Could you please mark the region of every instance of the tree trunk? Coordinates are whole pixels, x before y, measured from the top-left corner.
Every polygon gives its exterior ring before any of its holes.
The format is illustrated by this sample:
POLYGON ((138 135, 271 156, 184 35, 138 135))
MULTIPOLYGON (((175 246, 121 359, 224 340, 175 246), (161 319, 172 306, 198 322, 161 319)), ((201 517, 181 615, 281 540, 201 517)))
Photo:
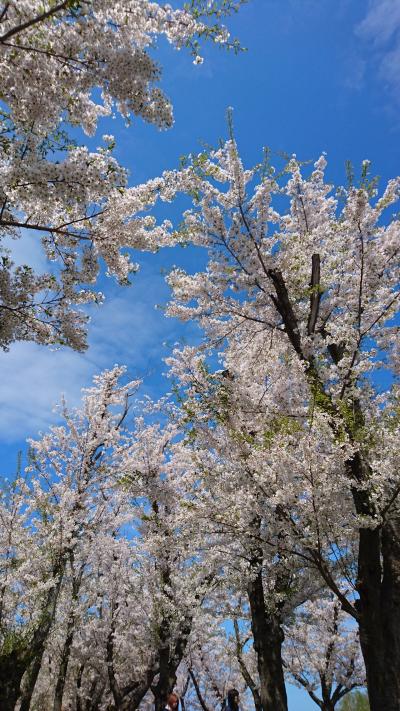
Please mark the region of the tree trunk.
POLYGON ((0 655, 0 691, 1 707, 2 711, 14 711, 15 706, 19 697, 21 680, 26 667, 26 662, 24 657, 18 650, 5 655, 0 655))
POLYGON ((46 601, 39 622, 27 651, 28 662, 26 668, 26 677, 23 684, 23 689, 21 699, 20 711, 29 711, 33 693, 39 672, 47 640, 54 618, 59 594, 65 569, 65 560, 59 564, 58 570, 54 571, 58 578, 56 584, 48 591, 46 601))
POLYGON ((360 616, 360 642, 366 667, 368 691, 371 711, 400 711, 400 516, 387 521, 381 529, 372 530, 364 529, 360 531, 358 583, 357 587, 360 597, 358 608, 360 616))
POLYGON ((150 688, 156 672, 151 667, 147 671, 146 677, 142 679, 140 683, 137 683, 134 690, 127 695, 126 695, 118 708, 118 711, 136 711, 150 688))
MULTIPOLYGON (((74 637, 75 629, 75 606, 78 600, 79 592, 82 580, 85 563, 83 563, 78 572, 73 578, 72 585, 72 593, 71 606, 68 618, 66 635, 61 656, 55 691, 53 707, 53 711, 61 711, 62 707, 62 701, 69 661, 71 649, 74 637)), ((71 567, 73 571, 73 555, 71 554, 71 567)))
MULTIPOLYGON (((332 682, 327 681, 325 673, 320 674, 321 686, 322 700, 320 704, 321 711, 335 711, 335 703, 333 699, 332 692, 332 682)), ((329 664, 329 657, 327 661, 329 664)))
POLYGON ((262 576, 262 571, 260 567, 255 578, 248 583, 248 594, 251 612, 251 624, 260 681, 260 688, 259 692, 261 701, 262 711, 287 711, 287 699, 284 678, 282 657, 281 653, 284 636, 281 628, 279 615, 268 614, 265 605, 262 576))
POLYGON ((360 598, 357 604, 359 615, 360 643, 366 668, 367 683, 371 707, 371 711, 389 711, 389 707, 384 704, 382 683, 384 674, 384 644, 381 621, 381 556, 380 530, 361 529, 359 537, 358 579, 357 588, 360 598))
POLYGON ((75 620, 73 615, 68 619, 67 632, 62 651, 54 698, 53 711, 61 711, 62 707, 62 701, 68 666, 69 660, 75 629, 75 620))
POLYGON ((259 690, 256 684, 244 662, 242 652, 244 646, 240 638, 240 634, 238 622, 235 617, 233 621, 234 626, 236 645, 236 657, 244 680, 252 695, 255 711, 263 711, 261 701, 259 690))
POLYGON ((388 695, 387 711, 400 711, 400 513, 397 511, 395 516, 386 522, 382 531, 382 548, 383 570, 381 607, 382 611, 382 633, 385 646, 384 653, 384 679, 383 683, 388 695))
POLYGON ((160 643, 158 655, 159 667, 159 674, 157 684, 151 687, 154 697, 154 711, 161 711, 167 705, 167 697, 173 690, 175 686, 177 677, 177 671, 185 653, 192 625, 192 614, 187 614, 181 625, 178 636, 173 645, 170 643, 173 641, 171 631, 171 622, 166 616, 160 626, 160 643))
POLYGON ((65 566, 62 563, 57 572, 58 579, 55 585, 48 591, 38 624, 31 638, 19 643, 11 652, 0 654, 0 687, 1 711, 13 710, 17 700, 21 696, 21 702, 20 711, 29 711, 32 696, 39 672, 47 638, 53 621, 65 566), (21 694, 21 682, 25 673, 26 675, 21 694))
POLYGON ((112 604, 110 629, 107 640, 106 649, 109 687, 112 694, 116 711, 135 711, 139 706, 144 697, 150 688, 157 671, 154 661, 150 661, 145 672, 143 672, 139 680, 133 680, 124 687, 120 687, 114 665, 114 646, 115 624, 115 614, 118 609, 118 602, 114 601, 112 604))
POLYGON ((25 675, 23 683, 23 689, 21 697, 20 711, 29 711, 33 693, 40 670, 44 651, 44 643, 43 646, 35 655, 25 675))
MULTIPOLYGON (((357 588, 359 596, 356 606, 359 618, 360 642, 366 668, 368 693, 371 711, 400 711, 400 524, 399 510, 387 513, 387 519, 381 527, 371 528, 359 528, 359 541, 357 588)), ((356 511, 360 515, 373 516, 374 506, 365 488, 353 487, 353 497, 356 511)), ((368 465, 364 463, 358 452, 348 464, 353 480, 361 484, 369 479, 368 465)))
POLYGON ((176 656, 171 650, 171 627, 169 619, 164 619, 160 627, 160 644, 158 653, 159 667, 159 674, 157 684, 151 688, 154 696, 154 711, 162 711, 167 703, 167 697, 173 690, 176 683, 176 673, 186 647, 186 643, 184 644, 181 655, 176 656))
MULTIPOLYGON (((392 511, 386 511, 384 524, 379 528, 360 528, 359 533, 359 548, 357 590, 360 598, 356 603, 360 633, 360 642, 366 668, 369 700, 371 711, 400 711, 400 515, 395 498, 392 502, 392 511)), ((318 396, 318 407, 333 419, 331 424, 334 435, 338 433, 335 421, 340 412, 332 398, 325 390, 314 358, 305 356, 302 349, 299 325, 288 295, 288 291, 281 271, 269 269, 268 275, 275 286, 274 303, 283 320, 286 332, 293 349, 306 366, 305 373, 312 393, 318 396)), ((350 442, 357 445, 357 451, 346 464, 350 480, 355 484, 352 493, 357 515, 375 516, 375 505, 368 492, 371 471, 367 462, 363 461, 357 438, 365 426, 364 416, 360 400, 355 396, 349 408, 352 414, 350 418, 343 412, 341 416, 343 425, 350 442)), ((347 345, 331 343, 326 347, 335 365, 341 361, 347 345)), ((309 336, 314 330, 317 318, 319 302, 312 295, 308 325, 309 336)), ((320 257, 313 254, 311 286, 320 287, 320 257)), ((354 376, 350 369, 349 374, 344 381, 340 399, 344 402, 343 397, 354 376)))
MULTIPOLYGON (((99 711, 102 701, 103 696, 106 686, 105 682, 98 679, 94 679, 90 687, 89 692, 89 698, 86 699, 85 707, 85 711, 99 711)), ((78 708, 75 710, 78 711, 78 708)))
POLYGON ((167 696, 173 690, 176 680, 175 670, 171 668, 170 662, 171 630, 170 620, 166 616, 160 624, 159 635, 159 648, 158 652, 159 668, 159 675, 157 683, 152 689, 154 697, 154 711, 162 711, 167 702, 167 696))
POLYGON ((82 702, 81 693, 82 681, 85 665, 81 664, 78 669, 76 680, 76 688, 75 703, 76 711, 82 711, 82 702))

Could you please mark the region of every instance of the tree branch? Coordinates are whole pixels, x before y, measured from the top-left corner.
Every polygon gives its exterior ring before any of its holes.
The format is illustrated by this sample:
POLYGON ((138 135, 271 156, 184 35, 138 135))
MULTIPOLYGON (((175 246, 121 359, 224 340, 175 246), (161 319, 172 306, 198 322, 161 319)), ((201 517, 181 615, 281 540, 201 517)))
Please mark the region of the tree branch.
POLYGON ((292 345, 301 360, 304 360, 304 357, 301 346, 301 342, 297 319, 291 305, 287 288, 281 271, 276 269, 268 269, 268 275, 275 287, 276 295, 270 295, 275 305, 283 320, 287 334, 292 345))
POLYGON ((203 711, 210 711, 202 696, 200 688, 196 678, 192 670, 193 669, 189 669, 189 673, 191 678, 200 704, 203 711))
POLYGON ((310 310, 307 327, 308 336, 314 333, 318 315, 321 297, 320 282, 320 254, 312 254, 312 268, 310 286, 311 290, 310 299, 310 310))
POLYGON ((23 23, 12 28, 7 32, 4 35, 0 36, 0 42, 2 43, 6 40, 15 35, 34 25, 43 21, 48 18, 53 16, 64 9, 66 9, 70 4, 71 0, 62 0, 64 1, 48 10, 37 16, 23 23))

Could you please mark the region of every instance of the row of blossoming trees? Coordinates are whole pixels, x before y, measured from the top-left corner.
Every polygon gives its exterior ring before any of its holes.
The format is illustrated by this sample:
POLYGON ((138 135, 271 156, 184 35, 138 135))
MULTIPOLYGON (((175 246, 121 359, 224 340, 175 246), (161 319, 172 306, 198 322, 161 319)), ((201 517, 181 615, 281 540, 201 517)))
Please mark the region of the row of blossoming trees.
POLYGON ((323 156, 308 170, 292 158, 278 175, 266 161, 252 170, 244 170, 233 138, 217 151, 192 157, 185 166, 132 189, 125 172, 112 156, 112 136, 95 154, 73 143, 67 133, 68 123, 94 133, 99 118, 117 109, 126 117, 136 114, 162 127, 172 122, 170 104, 154 84, 160 72, 147 50, 154 37, 163 33, 175 46, 188 45, 198 63, 198 36, 229 44, 228 32, 210 20, 234 9, 239 3, 197 1, 182 11, 143 0, 73 0, 41 2, 23 0, 2 3, 1 18, 2 169, 0 222, 1 238, 38 235, 54 267, 46 274, 35 274, 31 266, 15 267, 3 241, 0 286, 0 337, 4 349, 17 339, 85 348, 85 317, 78 305, 101 298, 94 290, 101 258, 122 283, 133 266, 121 247, 153 250, 185 242, 209 254, 206 271, 190 275, 178 268, 167 277, 173 293, 168 315, 200 324, 204 337, 201 346, 176 349, 168 361, 174 394, 158 403, 133 404, 138 383, 127 383, 121 367, 99 374, 77 412, 62 406, 61 424, 30 444, 29 465, 2 494, 0 513, 0 708, 87 711, 163 708, 168 691, 177 686, 185 708, 211 711, 221 703, 229 685, 241 689, 244 709, 287 711, 285 680, 303 686, 320 710, 333 711, 353 688, 367 684, 371 711, 400 711, 400 573, 398 323, 400 229, 395 209, 399 196, 400 180, 393 180, 379 193, 364 164, 360 183, 335 192, 325 181, 323 156), (149 213, 157 201, 171 202, 179 192, 193 201, 177 231, 167 219, 161 224, 149 213))
POLYGON ((314 580, 310 568, 282 551, 274 555, 262 538, 274 534, 251 483, 248 464, 235 445, 228 458, 209 442, 205 448, 194 436, 188 444, 179 422, 188 410, 172 407, 170 420, 161 425, 153 420, 159 408, 150 407, 130 423, 129 401, 138 383, 121 384, 122 368, 115 368, 96 377, 94 386, 85 392, 82 409, 71 413, 63 406, 63 424, 51 428, 40 440, 31 442, 30 465, 3 493, 0 510, 2 563, 0 597, 1 630, 0 685, 3 709, 110 709, 163 708, 167 693, 177 685, 186 709, 211 709, 220 706, 229 685, 243 690, 243 709, 286 708, 283 674, 305 687, 321 709, 333 709, 345 693, 365 681, 357 634, 321 581, 314 580))

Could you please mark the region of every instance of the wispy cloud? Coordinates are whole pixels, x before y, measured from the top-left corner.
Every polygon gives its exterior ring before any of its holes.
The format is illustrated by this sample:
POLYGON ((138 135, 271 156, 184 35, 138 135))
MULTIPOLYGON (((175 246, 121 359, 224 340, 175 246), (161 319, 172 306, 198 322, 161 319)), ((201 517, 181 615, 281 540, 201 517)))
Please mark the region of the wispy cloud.
POLYGON ((0 442, 7 443, 17 442, 46 429, 58 417, 53 408, 60 402, 61 395, 65 394, 69 405, 76 406, 80 402, 82 388, 89 386, 93 374, 117 364, 127 364, 129 377, 145 379, 145 390, 157 398, 160 392, 160 379, 163 368, 162 358, 168 353, 162 345, 163 341, 172 341, 183 336, 185 332, 182 326, 173 320, 165 318, 161 312, 155 309, 155 304, 167 300, 168 294, 163 277, 152 267, 136 277, 137 282, 130 288, 123 289, 110 284, 108 297, 103 305, 94 309, 89 327, 89 349, 85 354, 79 354, 67 349, 55 351, 30 343, 18 343, 13 345, 9 353, 0 353, 0 366, 2 374, 2 385, 0 391, 0 442))
POLYGON ((36 273, 40 274, 51 271, 53 265, 47 260, 42 246, 40 240, 40 236, 38 233, 22 229, 20 237, 16 238, 6 237, 2 239, 1 246, 10 252, 12 259, 16 266, 20 266, 27 263, 36 273))
POLYGON ((365 86, 367 67, 367 61, 360 56, 353 49, 347 53, 343 60, 343 65, 345 69, 344 84, 348 89, 359 91, 365 86))
POLYGON ((0 364, 2 375, 2 384, 0 392, 0 440, 7 443, 23 440, 28 436, 35 436, 39 430, 44 430, 55 417, 53 410, 62 392, 66 392, 73 405, 79 400, 79 390, 90 378, 90 367, 81 356, 67 351, 54 352, 30 343, 19 343, 12 346, 10 353, 0 353, 0 364))
POLYGON ((366 15, 356 27, 356 35, 363 41, 369 44, 370 52, 370 62, 377 68, 379 77, 384 84, 393 94, 396 100, 400 102, 400 0, 370 0, 366 15))
POLYGON ((375 46, 382 46, 387 44, 396 34, 400 28, 400 3, 396 0, 370 0, 367 14, 357 27, 357 34, 362 37, 372 40, 375 46))

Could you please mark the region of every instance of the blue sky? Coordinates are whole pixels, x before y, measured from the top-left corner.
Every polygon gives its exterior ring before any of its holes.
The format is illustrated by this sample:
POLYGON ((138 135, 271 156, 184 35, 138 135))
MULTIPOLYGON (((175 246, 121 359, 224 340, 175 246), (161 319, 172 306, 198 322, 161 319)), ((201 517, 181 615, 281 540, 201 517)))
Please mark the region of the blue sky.
MULTIPOLYGON (((235 131, 244 162, 250 165, 260 160, 262 147, 267 145, 275 152, 296 153, 300 159, 315 159, 323 151, 327 151, 329 179, 339 183, 345 180, 344 163, 349 158, 357 167, 365 157, 372 160, 373 170, 385 180, 399 173, 400 131, 400 4, 399 0, 253 0, 228 22, 233 35, 238 36, 248 51, 237 56, 210 46, 204 49, 204 65, 195 65, 186 51, 175 52, 162 41, 154 54, 164 68, 162 86, 174 104, 175 124, 171 131, 161 132, 136 120, 128 129, 119 119, 103 121, 98 133, 113 133, 117 140, 117 158, 130 169, 132 185, 178 165, 179 156, 201 148, 201 142, 215 145, 220 137, 226 137, 226 108, 233 106, 235 131)), ((2 384, 0 392, 0 436, 4 476, 12 474, 18 448, 23 448, 25 439, 46 428, 55 415, 52 411, 62 391, 73 405, 78 403, 80 389, 88 385, 93 374, 116 363, 127 363, 129 376, 145 378, 147 391, 154 396, 164 390, 162 360, 178 337, 190 341, 200 336, 193 325, 184 329, 153 306, 167 302, 168 294, 162 271, 178 263, 194 271, 202 255, 192 250, 175 249, 152 255, 136 255, 141 267, 132 287, 124 290, 105 278, 100 285, 106 296, 106 304, 93 311, 88 351, 81 355, 65 350, 53 351, 31 344, 15 344, 7 354, 0 353, 2 384)), ((17 261, 28 259, 44 269, 41 252, 32 238, 15 243, 17 261)), ((316 707, 302 693, 290 690, 291 711, 305 711, 316 707)), ((172 215, 177 216, 177 209, 171 208, 172 215)))

